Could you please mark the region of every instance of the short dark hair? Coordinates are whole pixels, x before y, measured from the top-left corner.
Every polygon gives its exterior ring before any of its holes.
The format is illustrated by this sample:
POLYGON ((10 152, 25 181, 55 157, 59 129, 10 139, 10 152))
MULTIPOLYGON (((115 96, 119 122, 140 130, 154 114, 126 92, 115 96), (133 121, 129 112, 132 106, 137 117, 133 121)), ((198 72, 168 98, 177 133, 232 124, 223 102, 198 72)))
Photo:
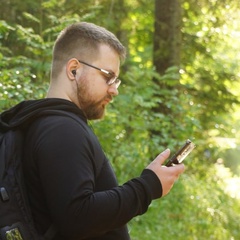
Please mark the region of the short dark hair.
POLYGON ((65 28, 59 35, 56 41, 53 49, 52 72, 52 78, 56 78, 59 73, 66 62, 73 57, 80 58, 88 60, 95 56, 97 51, 100 44, 105 44, 107 45, 118 53, 120 60, 124 60, 126 56, 126 52, 125 48, 114 34, 102 27, 96 25, 92 23, 83 22, 79 22, 71 25, 65 28))

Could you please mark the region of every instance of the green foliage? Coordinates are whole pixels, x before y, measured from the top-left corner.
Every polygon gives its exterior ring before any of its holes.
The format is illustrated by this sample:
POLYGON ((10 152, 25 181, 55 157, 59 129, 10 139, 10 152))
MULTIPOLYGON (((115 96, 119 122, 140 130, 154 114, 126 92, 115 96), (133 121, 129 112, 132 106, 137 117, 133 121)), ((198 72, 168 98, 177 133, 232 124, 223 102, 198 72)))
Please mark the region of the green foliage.
POLYGON ((196 1, 184 1, 183 6, 184 14, 183 23, 184 21, 183 36, 184 40, 183 51, 188 53, 183 55, 184 69, 184 78, 183 83, 187 83, 195 87, 191 91, 193 98, 193 102, 199 106, 199 112, 196 112, 204 130, 207 135, 211 135, 210 131, 220 124, 225 126, 220 130, 220 134, 225 134, 228 130, 229 126, 225 121, 226 112, 233 113, 233 103, 239 104, 239 100, 238 93, 234 92, 236 82, 239 82, 239 77, 237 73, 239 72, 239 64, 237 64, 239 59, 236 55, 235 45, 237 40, 233 35, 234 31, 239 31, 239 24, 236 30, 236 26, 230 27, 236 20, 237 14, 233 12, 234 7, 232 2, 212 1, 208 4, 204 1, 198 2, 199 8, 196 8, 194 4, 196 1), (188 20, 190 17, 191 21, 188 20))
POLYGON ((0 72, 1 81, 0 86, 1 91, 0 92, 0 109, 6 109, 20 101, 35 98, 42 98, 45 96, 47 87, 46 82, 43 83, 37 78, 44 75, 44 71, 47 67, 49 70, 49 64, 42 62, 41 63, 41 59, 36 59, 43 54, 43 50, 42 46, 43 42, 40 36, 34 33, 32 29, 26 29, 19 25, 14 25, 10 26, 4 21, 0 21, 0 35, 3 40, 0 46, 1 52, 3 53, 0 57, 0 65, 2 70, 0 72), (19 44, 23 51, 23 55, 16 54, 19 50, 16 52, 14 46, 11 49, 6 47, 5 42, 7 43, 13 41, 14 37, 19 40, 19 44))
POLYGON ((240 208, 238 200, 234 198, 230 198, 226 189, 225 174, 229 174, 226 168, 219 165, 210 167, 203 178, 193 174, 191 175, 187 174, 183 175, 175 185, 170 194, 165 197, 160 201, 153 202, 149 209, 147 214, 143 216, 139 216, 130 222, 130 230, 132 234, 133 240, 149 239, 154 240, 163 240, 172 239, 185 240, 212 239, 216 240, 235 239, 239 239, 240 235, 239 228, 239 222, 240 218, 239 214, 240 208))
POLYGON ((90 21, 104 26, 114 32, 128 48, 128 58, 122 67, 121 76, 122 84, 119 90, 120 94, 109 107, 104 121, 91 122, 92 127, 99 138, 107 155, 112 162, 120 183, 123 183, 131 178, 139 175, 144 167, 160 152, 168 147, 174 152, 189 137, 198 145, 186 161, 186 172, 175 185, 170 194, 161 200, 152 203, 146 215, 137 217, 131 221, 130 229, 133 240, 150 239, 216 239, 220 240, 231 239, 239 239, 239 199, 226 190, 230 180, 239 181, 239 128, 239 95, 239 45, 237 37, 240 31, 237 5, 236 1, 182 0, 183 19, 182 38, 181 70, 173 66, 160 75, 156 72, 152 62, 153 56, 153 46, 154 1, 135 0, 131 1, 91 1, 81 1, 80 5, 75 1, 17 1, 11 0, 1 5, 3 18, 0 22, 0 110, 5 109, 23 100, 41 98, 45 96, 50 75, 51 51, 56 36, 65 26, 77 21, 90 21), (234 172, 235 176, 221 165, 215 163, 221 161, 234 172), (225 144, 230 141, 235 144, 225 144))

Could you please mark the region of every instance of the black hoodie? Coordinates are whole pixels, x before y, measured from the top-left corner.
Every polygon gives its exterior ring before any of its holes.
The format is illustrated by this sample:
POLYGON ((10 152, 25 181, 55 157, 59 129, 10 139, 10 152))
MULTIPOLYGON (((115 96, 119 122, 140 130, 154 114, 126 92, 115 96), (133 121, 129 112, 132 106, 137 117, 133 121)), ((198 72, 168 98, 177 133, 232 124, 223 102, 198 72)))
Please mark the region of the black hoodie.
POLYGON ((70 102, 63 99, 44 99, 40 100, 34 100, 24 101, 20 103, 6 111, 1 114, 0 115, 0 129, 2 130, 6 130, 16 128, 21 126, 26 125, 44 112, 47 114, 48 113, 44 111, 59 110, 69 111, 81 115, 82 119, 86 120, 81 111, 78 111, 80 110, 76 108, 76 105, 70 103, 70 102))
POLYGON ((125 224, 135 216, 144 213, 153 199, 160 197, 162 193, 161 182, 151 170, 144 170, 140 177, 133 179, 118 187, 116 178, 110 164, 103 151, 97 138, 89 127, 82 111, 74 103, 61 99, 44 99, 38 100, 25 101, 0 115, 0 129, 5 130, 21 126, 25 129, 24 156, 23 162, 25 179, 33 215, 38 232, 42 234, 54 223, 58 233, 54 239, 62 240, 103 239, 125 240, 130 239, 125 224))

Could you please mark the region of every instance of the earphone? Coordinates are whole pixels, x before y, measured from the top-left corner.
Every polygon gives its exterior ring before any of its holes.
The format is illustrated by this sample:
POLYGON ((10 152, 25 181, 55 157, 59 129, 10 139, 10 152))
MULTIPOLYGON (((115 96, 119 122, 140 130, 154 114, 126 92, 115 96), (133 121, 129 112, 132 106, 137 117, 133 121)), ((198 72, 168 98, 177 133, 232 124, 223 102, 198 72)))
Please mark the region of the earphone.
POLYGON ((76 70, 72 70, 72 74, 73 74, 75 78, 76 75, 76 70))

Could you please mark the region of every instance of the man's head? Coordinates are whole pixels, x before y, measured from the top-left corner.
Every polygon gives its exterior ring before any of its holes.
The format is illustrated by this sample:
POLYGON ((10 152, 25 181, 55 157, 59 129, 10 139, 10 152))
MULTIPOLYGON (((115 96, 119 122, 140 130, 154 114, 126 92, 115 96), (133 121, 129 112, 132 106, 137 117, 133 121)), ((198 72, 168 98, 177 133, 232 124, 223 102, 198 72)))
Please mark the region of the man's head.
POLYGON ((120 59, 123 60, 125 59, 125 48, 116 37, 115 35, 104 28, 91 23, 83 22, 79 22, 81 23, 76 23, 69 26, 62 31, 58 37, 55 43, 53 51, 52 70, 52 79, 57 78, 59 73, 66 64, 68 60, 74 57, 78 59, 83 59, 88 62, 96 58, 99 50, 99 46, 102 44, 108 45, 112 49, 118 54, 120 59))
POLYGON ((116 36, 104 28, 98 26, 91 23, 82 22, 71 25, 62 31, 57 39, 53 50, 52 75, 50 88, 48 93, 48 97, 55 97, 67 99, 75 103, 84 113, 88 119, 98 119, 103 117, 105 111, 105 107, 113 97, 118 94, 117 88, 121 82, 116 78, 118 77, 120 65, 120 61, 125 59, 125 48, 116 37, 116 36))

